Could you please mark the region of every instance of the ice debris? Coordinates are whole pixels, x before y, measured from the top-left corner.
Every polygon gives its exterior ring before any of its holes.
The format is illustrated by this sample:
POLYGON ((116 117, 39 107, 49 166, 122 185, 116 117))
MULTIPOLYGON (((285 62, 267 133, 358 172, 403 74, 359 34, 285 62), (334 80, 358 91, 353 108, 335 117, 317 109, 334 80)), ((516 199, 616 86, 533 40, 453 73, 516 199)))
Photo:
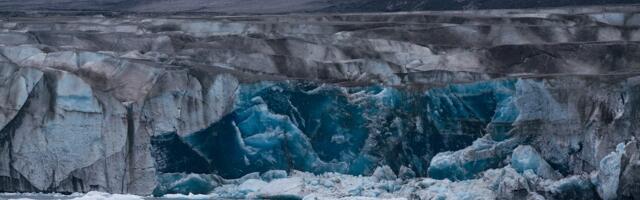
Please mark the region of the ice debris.
POLYGON ((511 166, 515 169, 520 173, 522 173, 527 170, 532 170, 536 174, 546 179, 554 179, 559 177, 560 175, 556 172, 553 169, 540 155, 534 148, 528 145, 521 145, 516 148, 513 152, 511 159, 511 166))
POLYGON ((599 168, 597 172, 592 177, 592 181, 595 186, 596 184, 597 191, 601 198, 605 200, 617 199, 617 191, 620 177, 622 157, 624 153, 625 146, 624 142, 617 145, 617 146, 615 151, 610 153, 601 160, 599 164, 599 168))
POLYGON ((451 151, 439 153, 434 157, 432 158, 430 166, 428 170, 430 177, 437 179, 464 180, 476 177, 479 173, 489 169, 501 167, 503 161, 521 141, 521 139, 516 137, 499 142, 497 142, 489 138, 489 135, 474 141, 472 145, 458 151, 451 151))

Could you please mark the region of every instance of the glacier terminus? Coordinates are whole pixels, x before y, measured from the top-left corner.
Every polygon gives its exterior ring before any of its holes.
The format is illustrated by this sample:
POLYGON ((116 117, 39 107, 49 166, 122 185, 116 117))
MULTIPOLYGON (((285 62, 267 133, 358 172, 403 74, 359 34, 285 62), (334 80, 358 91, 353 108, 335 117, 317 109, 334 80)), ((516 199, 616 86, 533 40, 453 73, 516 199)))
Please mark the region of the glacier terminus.
MULTIPOLYGON (((0 11, 0 198, 57 199, 329 199, 640 199, 640 6, 636 4, 544 8, 392 12, 355 12, 355 3, 323 8, 317 12, 282 13, 274 7, 273 12, 220 14, 218 10, 155 12, 167 2, 117 11, 40 9, 33 11, 0 11)), ((460 4, 465 8, 491 4, 460 4)), ((82 0, 68 5, 85 5, 82 0)), ((42 5, 32 0, 28 6, 42 5)))

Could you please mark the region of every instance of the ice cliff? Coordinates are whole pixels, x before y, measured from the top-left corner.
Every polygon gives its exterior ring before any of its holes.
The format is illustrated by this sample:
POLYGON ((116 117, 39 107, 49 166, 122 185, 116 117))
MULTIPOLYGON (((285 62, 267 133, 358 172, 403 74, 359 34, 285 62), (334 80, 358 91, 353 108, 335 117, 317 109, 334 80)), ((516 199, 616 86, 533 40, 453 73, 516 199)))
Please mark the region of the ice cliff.
POLYGON ((429 199, 630 199, 640 197, 640 17, 638 6, 573 9, 402 13, 308 14, 249 16, 214 16, 207 14, 164 15, 156 13, 140 14, 81 15, 74 13, 5 13, 0 23, 0 192, 53 192, 64 193, 98 191, 144 195, 203 194, 213 198, 250 198, 317 199, 353 197, 429 199))

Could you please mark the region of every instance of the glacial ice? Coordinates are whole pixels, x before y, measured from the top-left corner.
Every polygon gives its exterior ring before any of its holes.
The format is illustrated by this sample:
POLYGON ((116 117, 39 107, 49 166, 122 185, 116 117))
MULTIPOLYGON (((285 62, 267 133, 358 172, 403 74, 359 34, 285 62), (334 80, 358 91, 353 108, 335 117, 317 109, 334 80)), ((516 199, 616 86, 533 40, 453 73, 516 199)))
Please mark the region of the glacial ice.
POLYGON ((595 190, 595 186, 591 182, 587 176, 574 175, 575 176, 566 177, 556 181, 552 181, 546 180, 541 183, 543 190, 550 194, 548 196, 558 199, 597 199, 598 195, 595 190))
MULTIPOLYGON (((0 193, 0 199, 21 200, 40 200, 44 199, 57 200, 144 200, 146 197, 130 194, 112 194, 104 192, 96 191, 89 191, 91 192, 83 193, 62 194, 58 193, 0 193)), ((186 197, 191 197, 189 196, 183 195, 186 197)))
POLYGON ((591 181, 583 176, 561 177, 532 146, 526 145, 526 140, 510 130, 512 124, 518 120, 521 107, 534 108, 539 104, 520 104, 518 84, 529 90, 534 90, 539 83, 522 83, 528 80, 503 80, 450 86, 432 89, 425 92, 378 86, 360 87, 340 87, 333 85, 294 81, 280 82, 266 82, 240 85, 236 92, 232 110, 211 126, 193 133, 179 134, 173 129, 166 133, 151 136, 152 153, 156 161, 158 185, 152 193, 156 196, 175 194, 225 198, 339 199, 346 196, 361 198, 417 197, 421 199, 440 198, 467 199, 524 198, 589 196, 610 194, 615 180, 610 179, 617 171, 609 161, 620 160, 621 150, 604 158, 597 175, 591 181))
POLYGON ((81 196, 70 199, 73 200, 143 200, 144 198, 140 196, 127 194, 110 194, 102 192, 92 191, 81 196))
POLYGON ((219 186, 220 179, 214 175, 196 174, 172 173, 165 173, 158 176, 158 187, 156 187, 153 193, 156 196, 161 196, 165 194, 207 194, 211 192, 215 187, 219 186))
POLYGON ((286 171, 282 170, 272 170, 262 173, 260 177, 264 180, 269 182, 269 181, 277 179, 285 178, 289 175, 288 174, 286 171))
POLYGON ((398 173, 398 177, 402 179, 409 179, 414 178, 416 177, 416 173, 411 169, 405 166, 401 166, 398 173))
POLYGON ((60 77, 56 85, 56 91, 57 97, 55 101, 58 107, 65 110, 72 111, 84 112, 89 113, 98 113, 102 111, 100 106, 94 96, 90 85, 86 83, 78 77, 65 72, 62 72, 57 74, 60 77))
POLYGON ((515 169, 520 173, 522 173, 527 170, 532 170, 536 174, 546 179, 553 179, 559 176, 553 169, 540 155, 534 148, 528 145, 521 145, 514 149, 511 158, 511 166, 515 169))
POLYGON ((600 161, 598 170, 592 178, 593 185, 596 185, 597 191, 601 198, 605 200, 617 199, 617 191, 620 178, 622 157, 624 154, 625 144, 620 142, 617 146, 615 151, 610 153, 606 156, 600 161))
MULTIPOLYGON (((245 198, 312 199, 389 199, 394 198, 407 199, 494 199, 499 197, 514 199, 529 197, 541 197, 537 192, 547 192, 560 195, 565 194, 566 190, 576 190, 571 187, 583 187, 582 185, 572 186, 562 186, 569 184, 590 184, 588 180, 580 179, 554 182, 550 180, 541 179, 535 175, 531 177, 522 176, 512 168, 508 166, 503 168, 488 170, 480 175, 480 178, 462 181, 439 180, 428 178, 415 178, 403 180, 395 179, 385 179, 374 176, 355 176, 330 172, 321 174, 314 174, 306 172, 294 171, 288 176, 271 180, 265 180, 258 177, 235 180, 220 180, 223 184, 213 190, 208 196, 219 198, 232 198, 241 199, 245 198), (511 194, 521 194, 520 190, 526 191, 520 196, 503 196, 511 194)), ((384 171, 384 167, 379 167, 380 171, 384 171)), ((165 195, 165 197, 176 195, 165 195)))
POLYGON ((386 166, 377 167, 372 175, 372 177, 377 179, 378 180, 396 180, 397 178, 396 174, 393 171, 389 166, 385 165, 386 166))
POLYGON ((135 15, 98 17, 73 15, 47 18, 47 23, 29 17, 30 13, 4 21, 5 33, 0 33, 0 89, 0 138, 0 191, 86 192, 95 190, 149 195, 155 187, 157 195, 248 198, 382 198, 399 197, 415 199, 446 198, 525 199, 623 198, 638 196, 637 147, 609 155, 616 144, 638 136, 638 77, 626 72, 637 71, 637 41, 640 31, 620 26, 637 22, 636 9, 596 9, 568 11, 566 15, 559 9, 543 15, 517 12, 511 17, 494 11, 458 16, 418 14, 320 16, 316 15, 192 18, 169 19, 135 15), (445 27, 415 29, 432 19, 445 27), (595 172, 593 178, 584 174, 595 172))
POLYGON ((439 179, 462 180, 474 178, 480 173, 488 169, 497 168, 503 164, 503 161, 522 140, 519 138, 512 138, 498 142, 489 139, 489 135, 474 141, 473 144, 463 149, 456 151, 450 151, 439 153, 432 158, 429 169, 429 176, 435 179, 439 179))
MULTIPOLYGON (((170 139, 175 142, 154 143, 154 148, 161 153, 183 152, 187 155, 171 156, 157 162, 172 165, 181 162, 176 158, 183 157, 198 161, 199 170, 182 167, 160 168, 160 172, 183 172, 192 173, 215 172, 225 178, 236 178, 248 173, 279 169, 284 170, 294 169, 316 173, 337 172, 356 175, 373 173, 377 166, 388 165, 397 173, 403 165, 419 176, 427 176, 428 159, 443 150, 459 150, 484 134, 481 130, 488 125, 492 126, 491 135, 500 140, 506 140, 508 127, 518 114, 513 102, 515 80, 506 80, 470 84, 454 85, 425 92, 378 86, 360 87, 339 87, 334 85, 295 81, 275 82, 265 82, 241 85, 236 93, 234 110, 206 129, 170 139), (168 144, 181 144, 181 150, 174 149, 168 144)), ((168 141, 158 136, 151 141, 168 141)))

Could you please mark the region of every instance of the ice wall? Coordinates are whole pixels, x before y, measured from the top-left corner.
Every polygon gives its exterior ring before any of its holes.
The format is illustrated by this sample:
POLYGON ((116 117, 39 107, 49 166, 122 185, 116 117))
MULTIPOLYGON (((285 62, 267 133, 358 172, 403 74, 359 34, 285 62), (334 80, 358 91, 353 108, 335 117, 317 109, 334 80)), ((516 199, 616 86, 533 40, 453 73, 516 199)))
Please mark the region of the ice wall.
POLYGON ((378 86, 358 87, 343 87, 336 85, 300 81, 268 82, 242 85, 236 92, 237 97, 233 111, 206 129, 180 137, 173 132, 152 137, 154 148, 159 156, 166 155, 158 165, 160 172, 216 173, 226 178, 236 178, 252 172, 262 172, 275 169, 308 171, 316 173, 337 172, 358 175, 370 175, 377 166, 390 165, 397 172, 401 166, 408 167, 420 176, 426 176, 430 159, 438 152, 460 149, 470 145, 472 141, 489 133, 497 138, 502 139, 517 114, 512 98, 515 92, 515 80, 470 83, 426 90, 417 90, 378 86), (493 128, 485 129, 489 125, 493 128))

